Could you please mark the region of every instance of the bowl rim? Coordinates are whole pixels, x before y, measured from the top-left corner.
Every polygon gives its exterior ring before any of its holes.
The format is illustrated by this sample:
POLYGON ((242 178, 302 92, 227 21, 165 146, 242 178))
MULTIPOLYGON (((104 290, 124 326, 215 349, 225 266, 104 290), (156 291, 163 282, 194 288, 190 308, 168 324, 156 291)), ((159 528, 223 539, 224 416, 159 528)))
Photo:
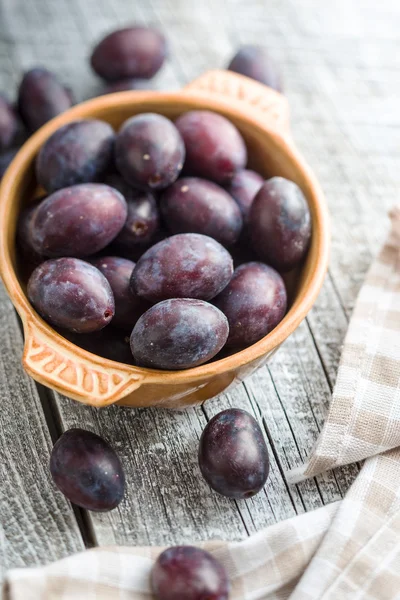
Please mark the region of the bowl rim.
POLYGON ((274 127, 261 119, 259 112, 239 108, 232 99, 188 89, 171 92, 147 91, 127 91, 110 94, 91 99, 76 105, 47 123, 30 137, 19 150, 6 172, 0 185, 0 274, 10 297, 23 322, 26 336, 28 317, 32 318, 49 338, 53 338, 74 353, 78 350, 80 355, 89 362, 93 361, 93 357, 100 358, 104 368, 111 370, 117 368, 135 376, 141 375, 144 383, 171 383, 175 384, 202 379, 223 372, 231 371, 263 357, 281 344, 298 326, 306 316, 316 299, 323 283, 329 261, 330 239, 330 219, 325 198, 316 178, 296 148, 289 134, 274 127), (107 113, 110 109, 155 103, 159 105, 168 104, 185 105, 185 110, 203 109, 218 112, 233 120, 240 120, 248 126, 264 131, 301 173, 308 185, 309 191, 313 198, 313 228, 306 275, 292 305, 281 322, 266 336, 251 346, 224 358, 185 370, 166 371, 129 365, 100 357, 78 347, 61 336, 48 324, 36 312, 23 291, 12 262, 5 233, 8 221, 7 214, 14 199, 13 184, 31 164, 45 140, 60 127, 74 120, 86 118, 101 118, 101 110, 107 113))

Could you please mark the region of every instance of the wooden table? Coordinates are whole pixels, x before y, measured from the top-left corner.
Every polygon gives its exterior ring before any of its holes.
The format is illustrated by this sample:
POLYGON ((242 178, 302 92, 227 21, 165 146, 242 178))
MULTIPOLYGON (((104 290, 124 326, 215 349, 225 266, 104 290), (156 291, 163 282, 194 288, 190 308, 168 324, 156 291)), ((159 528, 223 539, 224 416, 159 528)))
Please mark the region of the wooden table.
POLYGON ((359 471, 355 464, 292 487, 285 480, 285 471, 302 463, 312 447, 323 424, 333 386, 348 319, 364 274, 388 227, 387 210, 398 200, 400 182, 400 74, 398 60, 400 20, 400 4, 395 0, 336 0, 332 3, 311 0, 2 0, 0 7, 0 89, 13 97, 23 69, 42 64, 58 73, 72 87, 78 100, 93 96, 100 87, 86 61, 93 43, 109 30, 133 22, 152 23, 164 30, 170 41, 171 57, 152 85, 161 89, 178 88, 210 68, 223 67, 240 42, 266 43, 283 66, 295 140, 319 178, 329 201, 333 224, 332 263, 322 292, 311 314, 268 365, 231 392, 198 408, 180 412, 110 408, 99 411, 79 405, 35 384, 21 369, 22 337, 18 319, 4 291, 0 288, 0 448, 1 458, 0 511, 0 571, 13 567, 46 563, 95 544, 172 544, 212 538, 239 539, 275 522, 339 499, 346 491, 359 471), (251 411, 263 426, 273 465, 265 491, 249 501, 235 502, 219 497, 209 489, 199 474, 196 457, 199 436, 210 416, 231 405, 251 411), (63 430, 75 426, 94 430, 110 440, 121 455, 127 475, 127 493, 121 507, 107 514, 95 514, 72 508, 50 481, 48 462, 52 444, 63 430))

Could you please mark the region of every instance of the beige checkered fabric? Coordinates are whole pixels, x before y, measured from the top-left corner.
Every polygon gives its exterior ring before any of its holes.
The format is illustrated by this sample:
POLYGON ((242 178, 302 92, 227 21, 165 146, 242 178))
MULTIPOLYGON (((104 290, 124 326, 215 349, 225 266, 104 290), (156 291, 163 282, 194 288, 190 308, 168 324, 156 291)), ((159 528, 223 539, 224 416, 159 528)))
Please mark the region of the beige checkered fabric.
MULTIPOLYGON (((230 577, 232 599, 287 598, 321 542, 337 511, 339 502, 273 526, 241 542, 228 544, 224 543, 208 543, 201 546, 213 553, 224 565, 230 577)), ((156 557, 162 549, 158 548, 115 548, 96 549, 65 559, 43 568, 14 570, 9 573, 7 600, 75 600, 79 599, 108 600, 148 600, 152 598, 149 582, 150 570, 156 557)))
MULTIPOLYGON (((360 474, 344 500, 274 525, 242 542, 228 544, 219 542, 204 544, 226 567, 231 583, 231 600, 344 600, 348 599, 377 600, 400 600, 400 450, 394 450, 367 460, 360 474)), ((40 568, 14 570, 8 573, 4 600, 148 600, 152 598, 149 582, 150 569, 161 548, 115 548, 94 549, 40 568)))
POLYGON ((386 243, 371 268, 359 294, 346 337, 335 387, 328 415, 315 447, 307 463, 299 469, 291 471, 288 475, 289 481, 294 482, 342 465, 352 463, 400 446, 400 207, 392 211, 392 230, 386 243))
MULTIPOLYGON (((400 210, 393 213, 394 229, 388 241, 369 273, 359 296, 346 339, 331 407, 323 430, 309 461, 302 471, 290 474, 292 478, 307 477, 332 467, 366 458, 363 468, 345 498, 341 501, 277 524, 241 542, 233 543, 218 542, 202 544, 225 565, 231 581, 231 600, 400 600, 400 405, 399 388, 400 366, 400 210)), ((99 548, 70 557, 48 566, 31 569, 16 569, 8 573, 4 591, 5 600, 150 600, 149 573, 160 548, 99 548)))
POLYGON ((396 449, 367 460, 360 474, 339 507, 321 543, 295 589, 289 597, 293 600, 313 600, 317 599, 332 600, 358 599, 363 600, 392 600, 400 598, 400 450, 396 449))

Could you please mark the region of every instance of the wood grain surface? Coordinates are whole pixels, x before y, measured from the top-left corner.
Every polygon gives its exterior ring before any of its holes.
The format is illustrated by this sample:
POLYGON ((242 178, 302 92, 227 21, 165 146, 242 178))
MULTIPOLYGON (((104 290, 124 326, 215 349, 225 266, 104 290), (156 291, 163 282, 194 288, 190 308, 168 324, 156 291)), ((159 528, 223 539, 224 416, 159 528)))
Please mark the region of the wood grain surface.
MULTIPOLYGON (((388 228, 387 211, 398 200, 400 184, 400 112, 398 106, 400 87, 398 56, 400 21, 400 4, 394 0, 367 0, 324 2, 317 0, 135 0, 0 0, 0 88, 12 98, 23 69, 41 64, 57 72, 73 90, 77 101, 96 95, 102 86, 89 69, 87 58, 93 43, 112 28, 136 22, 155 25, 164 31, 170 43, 170 59, 149 86, 156 89, 177 89, 208 69, 224 67, 240 43, 265 43, 283 67, 294 139, 319 179, 327 197, 331 211, 333 240, 330 270, 317 303, 307 319, 268 365, 235 389, 200 408, 183 411, 132 410, 113 407, 97 411, 49 393, 45 402, 47 423, 57 431, 74 426, 86 427, 106 437, 121 454, 127 475, 128 489, 122 505, 111 513, 83 515, 84 534, 95 544, 167 544, 213 538, 238 539, 277 521, 336 500, 345 493, 359 470, 355 464, 295 486, 287 485, 285 471, 304 462, 321 429, 335 379, 347 323, 364 275, 388 228), (263 493, 248 501, 232 502, 212 493, 200 476, 196 457, 199 436, 208 419, 226 406, 238 406, 252 412, 263 427, 271 456, 271 475, 263 493)), ((2 452, 7 456, 0 515, 6 514, 7 540, 3 548, 3 567, 49 560, 82 547, 72 515, 61 495, 53 491, 48 481, 47 464, 50 440, 37 392, 18 367, 21 345, 17 326, 6 300, 2 298, 3 337, 0 382, 2 452)))
POLYGON ((14 310, 1 285, 0 290, 0 320, 1 342, 0 369, 0 578, 9 567, 46 563, 82 549, 84 545, 72 509, 63 496, 56 491, 51 481, 48 464, 52 444, 38 392, 34 383, 23 371, 20 361, 22 349, 22 338, 14 310))

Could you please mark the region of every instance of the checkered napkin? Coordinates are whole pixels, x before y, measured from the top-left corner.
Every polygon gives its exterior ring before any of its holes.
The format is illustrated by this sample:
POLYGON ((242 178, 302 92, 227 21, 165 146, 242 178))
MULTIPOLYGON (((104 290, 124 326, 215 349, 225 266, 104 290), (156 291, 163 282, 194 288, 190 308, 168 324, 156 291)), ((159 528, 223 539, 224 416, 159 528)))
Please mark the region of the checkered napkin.
MULTIPOLYGON (((343 500, 272 526, 241 542, 231 543, 215 542, 202 545, 224 564, 232 582, 231 600, 348 600, 400 600, 400 448, 400 413, 399 390, 400 364, 400 311, 397 307, 400 289, 400 210, 392 213, 393 229, 388 241, 370 271, 359 296, 346 339, 331 407, 323 430, 309 461, 300 473, 291 474, 292 478, 307 477, 332 467, 367 458, 358 477, 343 500)), ((154 561, 162 548, 96 548, 40 568, 11 570, 7 576, 4 591, 5 600, 150 600, 149 574, 154 561)))
POLYGON ((342 465, 353 463, 400 446, 400 207, 391 211, 392 230, 386 243, 371 267, 359 294, 346 337, 333 396, 324 426, 307 464, 288 473, 288 480, 292 483, 342 465))
MULTIPOLYGON (((231 600, 348 600, 394 600, 400 598, 400 451, 394 450, 367 460, 361 472, 344 500, 276 524, 241 542, 227 544, 218 542, 202 544, 226 567, 231 583, 231 600)), ((45 567, 12 570, 7 574, 5 600, 148 600, 152 598, 149 582, 151 568, 161 548, 110 547, 91 550, 62 560, 45 567)))

